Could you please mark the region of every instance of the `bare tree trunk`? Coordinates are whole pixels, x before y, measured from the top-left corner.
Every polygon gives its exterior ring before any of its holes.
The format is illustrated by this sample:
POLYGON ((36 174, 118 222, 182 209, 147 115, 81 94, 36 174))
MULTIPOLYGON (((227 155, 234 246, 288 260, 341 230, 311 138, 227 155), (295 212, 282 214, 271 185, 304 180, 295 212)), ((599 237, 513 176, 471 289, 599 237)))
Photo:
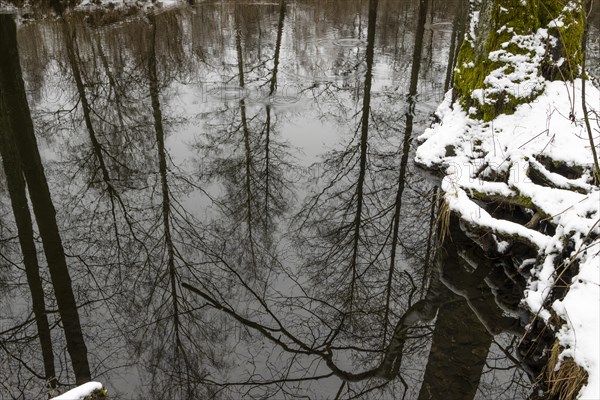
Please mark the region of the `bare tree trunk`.
POLYGON ((452 227, 436 257, 437 267, 433 277, 437 282, 432 282, 438 307, 437 318, 427 365, 418 400, 442 399, 449 400, 466 400, 474 398, 493 338, 489 330, 479 317, 472 302, 491 304, 497 309, 491 292, 484 282, 485 277, 494 267, 485 262, 471 274, 463 270, 461 255, 468 253, 476 257, 481 251, 461 230, 457 219, 452 218, 452 227), (455 292, 463 290, 469 294, 455 292))
POLYGON ((19 127, 20 132, 15 134, 16 144, 21 156, 21 163, 43 245, 57 302, 65 333, 68 351, 72 362, 77 384, 81 384, 90 380, 90 371, 87 355, 87 350, 83 336, 70 276, 56 219, 56 212, 51 197, 35 136, 20 66, 16 38, 16 27, 14 21, 3 16, 2 36, 0 53, 4 54, 3 71, 0 78, 2 90, 13 100, 5 106, 13 127, 19 127))

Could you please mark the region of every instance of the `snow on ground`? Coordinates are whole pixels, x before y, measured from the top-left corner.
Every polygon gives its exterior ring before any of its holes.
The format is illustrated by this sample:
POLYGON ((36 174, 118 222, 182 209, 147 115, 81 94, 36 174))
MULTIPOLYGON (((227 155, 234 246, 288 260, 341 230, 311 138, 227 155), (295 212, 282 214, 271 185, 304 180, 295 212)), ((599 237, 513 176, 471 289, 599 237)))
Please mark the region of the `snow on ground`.
POLYGON ((95 8, 105 8, 109 7, 120 8, 134 7, 151 8, 157 6, 162 8, 176 6, 184 3, 179 0, 158 0, 154 1, 148 0, 82 0, 74 9, 82 11, 97 9, 95 8))
MULTIPOLYGON (((452 104, 449 92, 437 111, 441 121, 435 124, 421 136, 422 143, 416 152, 416 162, 428 168, 442 169, 444 176, 442 186, 446 202, 466 223, 494 232, 498 239, 517 236, 539 251, 538 264, 533 266, 524 304, 532 311, 547 322, 553 311, 565 322, 555 334, 564 350, 560 357, 570 357, 589 373, 588 382, 579 395, 581 399, 600 399, 600 245, 600 187, 591 184, 593 160, 581 106, 581 80, 570 83, 560 82, 545 82, 544 93, 531 103, 520 105, 513 115, 501 115, 488 123, 470 117, 458 103, 452 104), (495 219, 479 206, 478 201, 498 197, 520 204, 525 203, 556 227, 556 233, 552 236, 513 222, 495 219), (573 278, 568 292, 563 300, 546 301, 557 278, 556 263, 569 240, 573 250, 565 263, 579 264, 579 273, 573 278), (581 177, 565 176, 549 170, 558 163, 575 168, 580 166, 584 172, 581 177), (529 177, 532 172, 538 177, 535 184, 529 177)), ((600 92, 588 82, 586 86, 586 98, 589 110, 600 111, 600 92)), ((597 135, 600 129, 599 116, 592 113, 590 122, 597 135)))
POLYGON ((50 400, 83 400, 87 396, 91 395, 94 391, 103 389, 103 386, 100 382, 88 382, 73 389, 68 391, 61 395, 50 400))

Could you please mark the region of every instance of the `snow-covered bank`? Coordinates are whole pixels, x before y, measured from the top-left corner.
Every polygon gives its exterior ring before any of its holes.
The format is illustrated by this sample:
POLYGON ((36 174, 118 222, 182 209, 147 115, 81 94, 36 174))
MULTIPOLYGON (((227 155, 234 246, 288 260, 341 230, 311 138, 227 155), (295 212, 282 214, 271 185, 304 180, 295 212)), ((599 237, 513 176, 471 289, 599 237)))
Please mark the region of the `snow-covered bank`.
POLYGON ((101 383, 92 381, 79 386, 72 389, 59 396, 50 400, 83 400, 87 397, 97 393, 101 394, 96 399, 105 398, 106 396, 105 392, 101 383))
POLYGON ((185 3, 180 0, 159 0, 155 1, 147 0, 82 0, 75 8, 75 10, 89 10, 99 8, 122 8, 137 7, 141 8, 154 7, 172 7, 185 3))
MULTIPOLYGON (((581 79, 573 82, 546 82, 543 94, 530 103, 520 105, 513 115, 500 115, 488 123, 471 117, 457 102, 452 105, 450 92, 437 111, 440 121, 425 132, 420 139, 424 141, 417 150, 416 161, 427 168, 441 169, 444 174, 442 186, 446 203, 469 227, 482 232, 493 232, 500 251, 509 251, 508 243, 514 240, 523 242, 538 251, 538 258, 523 264, 522 268, 531 268, 531 276, 523 304, 533 313, 548 323, 554 314, 563 322, 554 333, 561 346, 561 359, 571 358, 588 373, 588 381, 579 394, 580 399, 600 399, 600 393, 600 264, 600 187, 594 185, 592 177, 593 159, 581 105, 581 79), (519 206, 531 214, 531 221, 525 224, 494 218, 485 210, 483 204, 489 201, 498 201, 519 206), (564 299, 554 299, 554 290, 561 270, 577 268, 564 299), (540 220, 547 222, 555 228, 551 230, 536 229, 540 220)), ((596 135, 600 132, 600 92, 588 82, 586 86, 586 97, 591 125, 596 135)))
MULTIPOLYGON (((66 11, 72 10, 80 12, 93 12, 102 11, 113 12, 137 10, 148 11, 175 8, 186 4, 190 4, 188 0, 77 0, 68 7, 66 11)), ((22 2, 18 0, 11 1, 5 0, 0 0, 0 12, 4 13, 25 15, 28 19, 34 15, 37 8, 41 8, 43 12, 49 6, 44 3, 39 3, 28 1, 22 2)))

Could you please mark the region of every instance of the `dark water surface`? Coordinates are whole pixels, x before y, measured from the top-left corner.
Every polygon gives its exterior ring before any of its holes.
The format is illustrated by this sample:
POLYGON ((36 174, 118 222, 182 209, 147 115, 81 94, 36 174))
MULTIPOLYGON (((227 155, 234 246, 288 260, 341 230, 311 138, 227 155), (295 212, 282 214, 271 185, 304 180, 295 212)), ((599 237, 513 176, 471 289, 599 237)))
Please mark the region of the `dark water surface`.
POLYGON ((18 24, 15 38, 13 17, 2 15, 0 104, 3 178, 0 187, 0 399, 44 399, 44 379, 55 374, 58 385, 74 384, 88 376, 105 384, 114 399, 299 399, 522 399, 528 396, 530 382, 515 349, 521 333, 518 305, 525 280, 480 257, 450 219, 453 246, 439 247, 436 189, 412 163, 413 139, 430 124, 433 112, 451 83, 452 62, 465 25, 466 5, 457 0, 291 1, 271 2, 212 2, 140 16, 70 14, 68 18, 18 24))

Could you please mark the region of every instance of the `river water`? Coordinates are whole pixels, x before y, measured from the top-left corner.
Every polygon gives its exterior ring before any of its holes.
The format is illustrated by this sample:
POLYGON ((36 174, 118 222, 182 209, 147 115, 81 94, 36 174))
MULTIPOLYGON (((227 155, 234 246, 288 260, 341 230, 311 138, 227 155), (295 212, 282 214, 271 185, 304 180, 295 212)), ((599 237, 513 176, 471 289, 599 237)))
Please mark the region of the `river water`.
MULTIPOLYGON (((436 181, 411 163, 417 137, 433 120, 433 113, 451 84, 453 60, 465 26, 467 7, 462 1, 330 0, 285 0, 270 2, 207 2, 145 14, 114 11, 69 14, 65 19, 19 20, 15 44, 3 39, 3 46, 17 49, 28 109, 20 108, 33 121, 36 143, 56 214, 56 225, 71 281, 70 287, 58 284, 48 272, 55 265, 46 248, 39 219, 54 214, 48 204, 38 212, 28 179, 33 233, 50 330, 56 377, 61 386, 75 383, 71 361, 88 359, 92 378, 104 383, 113 399, 505 399, 524 399, 531 395, 531 378, 536 372, 536 355, 520 342, 527 316, 517 307, 527 279, 499 262, 483 259, 459 232, 456 221, 439 217, 436 181), (55 299, 66 289, 75 299, 85 346, 73 351, 68 345, 72 333, 55 299), (450 223, 453 241, 442 246, 436 226, 450 223), (467 266, 457 260, 466 253, 474 261, 467 266)), ((19 199, 4 179, 0 185, 0 385, 0 398, 44 399, 44 357, 32 311, 32 291, 22 256, 23 229, 17 229, 13 208, 29 209, 26 196, 19 199)), ((2 119, 22 93, 5 90, 2 119)), ((6 162, 2 167, 7 177, 18 167, 6 162)), ((590 52, 597 51, 596 35, 591 34, 590 52)), ((32 162, 21 149, 24 166, 32 162)))

